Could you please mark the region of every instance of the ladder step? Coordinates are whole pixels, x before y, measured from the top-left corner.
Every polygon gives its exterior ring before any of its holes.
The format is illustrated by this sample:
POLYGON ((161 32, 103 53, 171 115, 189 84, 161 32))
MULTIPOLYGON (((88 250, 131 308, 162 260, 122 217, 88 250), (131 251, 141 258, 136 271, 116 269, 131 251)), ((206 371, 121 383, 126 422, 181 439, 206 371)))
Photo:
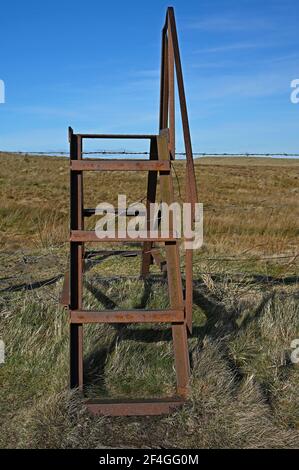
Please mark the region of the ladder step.
POLYGON ((180 237, 176 234, 171 233, 167 236, 157 235, 159 236, 150 236, 150 233, 147 234, 147 236, 143 237, 134 238, 127 233, 124 237, 118 237, 118 236, 111 238, 112 237, 99 238, 94 230, 90 231, 76 230, 72 230, 70 234, 70 241, 73 242, 122 242, 126 241, 131 242, 141 242, 148 241, 157 242, 178 241, 180 237))
POLYGON ((178 309, 146 310, 142 309, 128 310, 110 310, 98 311, 76 310, 70 310, 70 322, 79 324, 86 323, 169 323, 184 322, 184 308, 178 309))
POLYGON ((93 258, 97 256, 110 256, 115 255, 113 256, 131 257, 135 257, 142 254, 142 250, 85 250, 84 254, 84 258, 88 260, 93 258))
MULTIPOLYGON (((131 214, 130 213, 129 215, 127 210, 119 211, 119 210, 115 208, 116 209, 107 209, 107 213, 109 213, 114 214, 119 216, 121 215, 130 216, 135 216, 131 214)), ((83 211, 83 215, 86 217, 90 217, 96 214, 96 209, 94 208, 85 208, 83 211)), ((147 212, 143 211, 139 211, 137 215, 140 216, 145 216, 147 212)), ((137 208, 136 211, 137 213, 137 208)))
POLYGON ((71 160, 71 170, 74 171, 170 171, 171 166, 169 161, 148 160, 136 159, 129 160, 121 159, 87 159, 85 160, 71 160))
POLYGON ((111 416, 145 416, 165 414, 169 414, 174 410, 183 406, 185 402, 183 398, 175 397, 171 398, 152 399, 134 400, 92 399, 85 400, 85 405, 90 412, 96 415, 111 416))
POLYGON ((86 138, 91 139, 93 138, 98 139, 133 139, 131 140, 138 139, 145 139, 143 140, 150 139, 156 139, 158 135, 150 134, 84 134, 80 133, 82 134, 75 134, 78 136, 82 138, 86 138))

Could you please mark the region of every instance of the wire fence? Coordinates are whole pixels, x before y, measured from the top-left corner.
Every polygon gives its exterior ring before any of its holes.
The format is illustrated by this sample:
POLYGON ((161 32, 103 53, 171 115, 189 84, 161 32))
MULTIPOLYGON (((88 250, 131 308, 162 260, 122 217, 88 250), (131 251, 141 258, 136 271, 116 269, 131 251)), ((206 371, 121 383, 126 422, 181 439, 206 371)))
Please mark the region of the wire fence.
MULTIPOLYGON (((243 153, 242 152, 236 153, 230 152, 220 153, 212 152, 214 153, 202 152, 193 152, 193 156, 198 157, 284 157, 286 158, 299 157, 299 153, 276 152, 274 153, 269 152, 265 153, 251 153, 247 152, 243 153)), ((150 155, 150 152, 146 151, 115 150, 97 150, 91 151, 82 152, 83 155, 150 155)), ((69 156, 69 152, 65 151, 12 151, 6 152, 1 150, 0 153, 5 153, 21 155, 28 155, 61 156, 69 156)), ((175 155, 179 157, 186 156, 186 152, 176 152, 175 155)))
MULTIPOLYGON (((221 256, 203 257, 199 257, 194 264, 195 268, 203 262, 215 262, 235 263, 254 262, 286 263, 288 264, 297 265, 299 258, 299 253, 296 252, 291 254, 277 253, 273 256, 244 256, 245 253, 236 255, 221 256)), ((299 153, 288 153, 284 152, 266 153, 217 153, 193 152, 193 156, 204 157, 283 157, 287 158, 294 157, 299 157, 299 153)), ((85 155, 148 155, 151 153, 144 151, 112 150, 98 150, 82 152, 85 155)), ((32 155, 57 156, 69 156, 69 152, 65 151, 51 151, 47 152, 43 151, 12 151, 8 152, 0 151, 0 155, 6 153, 28 156, 32 155)), ((228 204, 221 207, 214 207, 211 205, 207 204, 204 211, 221 211, 230 209, 245 210, 256 209, 256 207, 245 207, 238 204, 228 204)), ((283 208, 287 206, 287 204, 280 204, 282 205, 272 204, 267 206, 263 203, 266 201, 260 201, 259 207, 271 209, 278 208, 283 208)), ((177 152, 175 156, 185 156, 186 152, 177 152)), ((178 174, 176 174, 177 183, 179 184, 178 174)), ((209 272, 209 274, 218 274, 214 272, 209 272)), ((239 274, 251 274, 243 272, 239 274)), ((4 279, 0 279, 0 283, 4 281, 4 279)))
MULTIPOLYGON (((220 270, 216 269, 213 263, 213 270, 206 270, 207 265, 202 262, 209 260, 214 261, 240 261, 245 259, 237 255, 229 259, 220 256, 204 257, 194 260, 194 287, 196 288, 206 283, 204 276, 210 276, 214 281, 247 286, 249 289, 256 286, 289 288, 289 293, 281 291, 283 293, 290 296, 299 295, 298 288, 299 274, 292 271, 292 274, 285 272, 275 276, 266 273, 245 271, 228 271, 222 266, 220 270)), ((49 277, 35 280, 37 273, 31 273, 29 268, 25 273, 23 269, 12 276, 0 277, 0 296, 11 292, 26 291, 31 291, 49 286, 56 285, 64 276, 60 265, 57 261, 57 268, 59 272, 49 277)), ((141 255, 141 251, 115 250, 111 250, 108 255, 103 256, 104 251, 94 252, 93 259, 88 258, 88 265, 86 265, 85 272, 89 271, 95 265, 102 264, 109 256, 128 256, 129 252, 134 256, 141 255)), ((100 275, 95 272, 91 278, 97 282, 108 282, 109 284, 114 281, 129 280, 141 281, 140 275, 116 275, 112 274, 108 275, 100 275)), ((299 253, 291 255, 282 255, 265 257, 263 256, 250 258, 250 261, 270 260, 274 262, 282 259, 293 258, 292 263, 299 255, 299 253)), ((167 283, 167 278, 161 273, 151 273, 150 277, 145 282, 152 282, 167 283)), ((23 250, 19 250, 20 256, 19 263, 27 265, 29 260, 24 255, 23 250)), ((37 259, 41 259, 49 255, 41 255, 37 256, 31 255, 30 258, 31 263, 36 263, 37 259)), ((61 253, 53 256, 61 262, 61 253)), ((181 266, 183 280, 184 278, 184 262, 181 266)), ((14 252, 14 260, 18 254, 18 250, 14 252)))

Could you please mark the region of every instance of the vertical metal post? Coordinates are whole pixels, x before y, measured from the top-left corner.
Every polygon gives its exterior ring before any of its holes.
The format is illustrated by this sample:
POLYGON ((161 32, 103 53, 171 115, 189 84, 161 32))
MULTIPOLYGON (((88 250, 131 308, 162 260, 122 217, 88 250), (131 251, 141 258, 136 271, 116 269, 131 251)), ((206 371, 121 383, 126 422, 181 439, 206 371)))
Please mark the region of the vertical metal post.
MULTIPOLYGON (((178 88, 183 130, 186 155, 186 200, 191 204, 192 214, 192 219, 194 220, 195 203, 198 201, 194 166, 191 139, 188 116, 183 77, 177 33, 173 7, 169 7, 167 13, 167 23, 169 27, 168 35, 171 36, 172 40, 178 88)), ((193 250, 186 250, 185 262, 186 280, 185 305, 186 317, 187 325, 190 332, 192 332, 192 319, 193 297, 193 250)))
MULTIPOLYGON (((175 365, 177 380, 177 394, 183 397, 187 396, 190 371, 186 323, 172 323, 172 330, 174 351, 175 365)), ((178 241, 171 241, 165 243, 167 266, 168 285, 171 308, 183 308, 183 295, 178 241)), ((174 194, 172 177, 170 172, 160 172, 160 187, 161 199, 169 205, 174 202, 174 194)), ((168 134, 163 130, 158 138, 158 153, 159 159, 164 160, 170 159, 170 154, 168 148, 168 134)), ((170 216, 170 225, 172 231, 173 229, 172 222, 173 218, 170 216)))
POLYGON ((180 105, 181 111, 184 140, 186 152, 187 168, 188 186, 190 193, 190 197, 193 202, 197 201, 197 193, 193 157, 191 139, 188 116, 182 69, 178 41, 174 12, 173 7, 168 7, 168 13, 169 35, 171 35, 172 39, 177 80, 180 105))
MULTIPOLYGON (((70 310, 82 309, 83 285, 83 242, 70 242, 70 310)), ((83 328, 82 324, 70 324, 70 384, 71 388, 78 388, 83 391, 83 328)), ((82 198, 83 184, 83 178, 82 171, 73 171, 71 168, 70 175, 70 230, 83 230, 83 202, 82 198)), ((70 165, 73 160, 78 160, 82 158, 82 140, 80 136, 76 136, 70 128, 70 165)))
POLYGON ((161 74, 160 97, 160 111, 159 130, 167 129, 168 125, 168 117, 169 95, 169 91, 168 68, 168 47, 167 30, 165 26, 162 31, 162 46, 161 69, 161 74))
POLYGON ((174 53, 172 36, 170 33, 169 17, 167 14, 168 36, 168 70, 169 92, 169 120, 168 124, 169 132, 169 147, 170 151, 171 159, 175 159, 175 92, 174 69, 174 53))
MULTIPOLYGON (((148 175, 147 190, 146 212, 147 220, 147 232, 151 231, 150 230, 150 223, 151 225, 150 216, 151 215, 150 208, 151 204, 155 202, 156 198, 157 178, 157 171, 149 171, 148 175)), ((141 277, 144 278, 149 274, 149 267, 152 263, 152 257, 151 250, 153 246, 153 242, 149 241, 145 241, 143 247, 142 259, 141 272, 141 277)), ((157 146, 157 142, 156 138, 151 140, 150 145, 150 160, 158 160, 157 146)))

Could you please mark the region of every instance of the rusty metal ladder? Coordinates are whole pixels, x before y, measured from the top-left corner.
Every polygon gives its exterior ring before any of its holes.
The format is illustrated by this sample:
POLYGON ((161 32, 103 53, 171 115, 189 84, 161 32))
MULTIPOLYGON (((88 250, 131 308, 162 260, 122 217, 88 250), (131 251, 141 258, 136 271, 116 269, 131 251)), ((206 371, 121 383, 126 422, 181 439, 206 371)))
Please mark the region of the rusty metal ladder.
POLYGON ((189 361, 183 290, 180 267, 179 241, 175 233, 170 232, 167 238, 159 235, 155 238, 148 236, 137 240, 143 244, 141 270, 141 278, 146 278, 149 273, 149 267, 153 262, 151 250, 156 250, 153 246, 153 242, 159 242, 165 245, 170 308, 158 310, 118 310, 88 311, 83 309, 84 242, 113 242, 118 243, 133 240, 129 236, 124 238, 110 237, 99 239, 94 231, 84 230, 84 217, 88 217, 96 211, 88 209, 85 213, 83 202, 83 172, 88 171, 148 171, 148 182, 147 205, 155 201, 157 181, 157 175, 159 174, 160 191, 161 201, 170 205, 174 200, 173 182, 171 172, 171 164, 167 130, 161 131, 159 135, 94 135, 74 134, 71 128, 69 133, 70 143, 71 220, 70 243, 70 266, 69 277, 67 276, 62 303, 69 308, 70 330, 70 344, 71 388, 77 387, 83 391, 83 324, 91 323, 171 323, 174 349, 175 365, 177 376, 177 392, 175 398, 131 401, 99 400, 87 400, 86 405, 93 413, 113 415, 127 414, 153 414, 168 413, 173 408, 181 405, 187 394, 189 375, 189 361), (82 159, 82 141, 87 138, 134 138, 150 139, 150 160, 82 159))
MULTIPOLYGON (((146 237, 137 239, 143 244, 141 268, 141 277, 145 278, 149 275, 150 265, 156 260, 159 264, 161 260, 154 243, 163 243, 165 248, 170 308, 158 310, 119 310, 88 311, 83 309, 83 278, 85 254, 84 242, 125 242, 126 238, 116 238, 99 239, 94 231, 84 230, 84 218, 94 214, 96 209, 85 209, 83 203, 83 175, 85 171, 148 171, 147 194, 147 211, 151 203, 155 203, 157 184, 159 174, 160 196, 162 201, 168 204, 174 203, 174 195, 171 160, 175 159, 175 142, 174 65, 176 70, 186 154, 186 200, 193 208, 197 198, 191 141, 176 28, 173 8, 168 8, 165 23, 162 32, 161 93, 160 104, 160 131, 158 135, 128 135, 76 134, 69 127, 70 155, 70 190, 71 194, 70 233, 70 268, 65 280, 61 303, 69 309, 70 329, 70 388, 78 388, 83 392, 83 325, 89 323, 171 323, 177 384, 175 396, 170 398, 125 400, 97 399, 86 400, 86 405, 92 413, 106 415, 151 415, 167 413, 183 404, 187 396, 190 370, 187 337, 187 332, 192 330, 192 250, 186 250, 185 257, 186 286, 183 291, 180 263, 179 240, 174 232, 165 237, 160 234, 155 239, 147 233, 146 237), (83 159, 82 147, 84 139, 150 139, 150 160, 98 159, 83 159)), ((128 236, 127 241, 133 240, 128 236)))

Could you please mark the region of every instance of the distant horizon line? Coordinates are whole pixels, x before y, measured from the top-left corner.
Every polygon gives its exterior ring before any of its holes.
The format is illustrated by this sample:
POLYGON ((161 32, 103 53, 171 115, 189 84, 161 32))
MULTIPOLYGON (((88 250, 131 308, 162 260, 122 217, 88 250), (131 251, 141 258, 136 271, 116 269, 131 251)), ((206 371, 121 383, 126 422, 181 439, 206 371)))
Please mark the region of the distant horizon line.
MULTIPOLYGON (((234 152, 231 153, 227 152, 220 153, 216 152, 207 153, 209 152, 195 152, 194 150, 193 155, 195 158, 214 157, 235 157, 246 158, 250 157, 257 158, 290 158, 294 159, 299 158, 299 153, 276 152, 276 153, 267 152, 263 153, 259 152, 254 153, 242 152, 238 153, 234 152)), ((69 151, 22 151, 4 150, 0 150, 0 154, 26 155, 33 156, 47 156, 60 157, 69 156, 69 151)), ((111 156, 118 156, 129 155, 134 156, 131 158, 137 158, 138 155, 149 155, 149 152, 128 151, 106 150, 108 151, 98 150, 100 151, 87 152, 83 152, 83 155, 92 155, 97 159, 96 155, 108 155, 107 159, 108 158, 114 158, 111 156)), ((187 154, 184 152, 176 152, 176 156, 181 157, 185 156, 187 154)), ((179 158, 176 160, 183 160, 183 158, 179 158)))

